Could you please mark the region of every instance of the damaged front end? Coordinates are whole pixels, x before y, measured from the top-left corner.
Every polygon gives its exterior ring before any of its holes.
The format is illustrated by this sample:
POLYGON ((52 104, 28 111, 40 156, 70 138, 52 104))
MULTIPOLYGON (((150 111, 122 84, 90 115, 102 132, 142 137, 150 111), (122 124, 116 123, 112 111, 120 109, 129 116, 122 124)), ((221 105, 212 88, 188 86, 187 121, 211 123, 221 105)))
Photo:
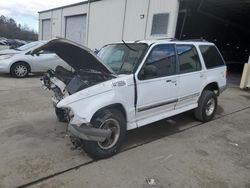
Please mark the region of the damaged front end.
POLYGON ((68 129, 71 134, 79 139, 95 141, 103 141, 111 135, 110 131, 101 129, 93 128, 88 122, 80 121, 80 117, 71 110, 73 109, 58 107, 58 103, 64 99, 78 92, 95 85, 106 81, 116 77, 116 75, 108 68, 107 68, 95 54, 85 47, 79 45, 65 39, 53 39, 44 45, 34 50, 30 54, 39 54, 39 52, 44 50, 54 52, 70 66, 72 70, 69 70, 61 66, 57 66, 54 70, 49 70, 45 73, 41 79, 42 83, 46 89, 52 90, 54 94, 52 98, 53 103, 55 108, 55 112, 57 116, 60 121, 69 122, 68 129))
POLYGON ((59 102, 66 97, 92 86, 110 79, 113 77, 105 75, 97 71, 93 70, 88 70, 70 71, 60 66, 57 67, 56 67, 55 71, 51 70, 49 70, 45 73, 41 79, 42 83, 46 89, 52 90, 54 94, 52 97, 52 100, 55 108, 55 112, 59 120, 63 122, 69 122, 71 118, 70 110, 68 109, 61 109, 56 107, 57 103, 59 102))

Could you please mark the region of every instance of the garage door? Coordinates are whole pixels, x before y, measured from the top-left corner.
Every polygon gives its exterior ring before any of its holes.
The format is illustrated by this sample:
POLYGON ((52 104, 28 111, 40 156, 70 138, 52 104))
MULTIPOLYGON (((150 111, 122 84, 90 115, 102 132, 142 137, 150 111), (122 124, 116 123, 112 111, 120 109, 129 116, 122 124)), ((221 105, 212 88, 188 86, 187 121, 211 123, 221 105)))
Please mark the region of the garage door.
POLYGON ((70 40, 78 43, 83 45, 86 44, 86 15, 81 15, 77 16, 74 16, 66 17, 66 24, 65 37, 70 40))
POLYGON ((49 19, 45 19, 47 20, 42 20, 42 39, 45 40, 51 39, 51 20, 49 19))

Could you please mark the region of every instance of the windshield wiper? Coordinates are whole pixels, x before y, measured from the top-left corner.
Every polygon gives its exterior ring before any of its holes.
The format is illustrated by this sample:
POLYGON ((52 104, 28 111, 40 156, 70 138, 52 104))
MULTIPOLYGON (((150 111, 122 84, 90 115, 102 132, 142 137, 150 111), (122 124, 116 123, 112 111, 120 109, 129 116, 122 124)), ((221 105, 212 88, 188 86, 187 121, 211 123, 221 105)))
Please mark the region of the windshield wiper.
POLYGON ((124 40, 122 40, 123 44, 129 49, 133 51, 139 51, 135 49, 134 49, 127 44, 124 40))
MULTIPOLYGON (((129 49, 132 51, 138 52, 140 50, 137 50, 131 47, 123 40, 122 39, 123 44, 129 49)), ((122 62, 124 63, 122 63, 120 68, 118 72, 118 74, 120 74, 123 67, 125 63, 125 61, 122 62)))

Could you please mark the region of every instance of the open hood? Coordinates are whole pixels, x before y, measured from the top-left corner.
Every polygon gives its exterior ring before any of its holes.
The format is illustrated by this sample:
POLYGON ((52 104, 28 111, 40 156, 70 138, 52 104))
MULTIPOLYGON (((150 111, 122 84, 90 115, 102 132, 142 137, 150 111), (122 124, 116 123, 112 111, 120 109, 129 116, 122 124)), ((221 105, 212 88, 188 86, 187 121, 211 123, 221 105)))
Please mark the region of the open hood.
POLYGON ((43 45, 31 51, 31 55, 35 54, 39 54, 40 51, 44 50, 56 53, 58 56, 78 72, 81 69, 91 69, 102 72, 102 73, 107 74, 115 74, 107 67, 101 62, 100 57, 99 59, 95 53, 94 53, 89 49, 85 47, 73 42, 66 39, 61 38, 57 38, 49 41, 43 45))

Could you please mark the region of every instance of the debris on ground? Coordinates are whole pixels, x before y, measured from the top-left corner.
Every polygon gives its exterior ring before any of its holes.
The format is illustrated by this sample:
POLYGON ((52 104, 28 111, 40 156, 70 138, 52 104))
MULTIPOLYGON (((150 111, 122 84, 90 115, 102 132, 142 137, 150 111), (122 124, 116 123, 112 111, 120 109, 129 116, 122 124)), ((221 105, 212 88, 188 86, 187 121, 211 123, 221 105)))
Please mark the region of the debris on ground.
POLYGON ((146 181, 148 185, 152 186, 156 186, 157 184, 157 180, 153 178, 146 178, 146 181))

